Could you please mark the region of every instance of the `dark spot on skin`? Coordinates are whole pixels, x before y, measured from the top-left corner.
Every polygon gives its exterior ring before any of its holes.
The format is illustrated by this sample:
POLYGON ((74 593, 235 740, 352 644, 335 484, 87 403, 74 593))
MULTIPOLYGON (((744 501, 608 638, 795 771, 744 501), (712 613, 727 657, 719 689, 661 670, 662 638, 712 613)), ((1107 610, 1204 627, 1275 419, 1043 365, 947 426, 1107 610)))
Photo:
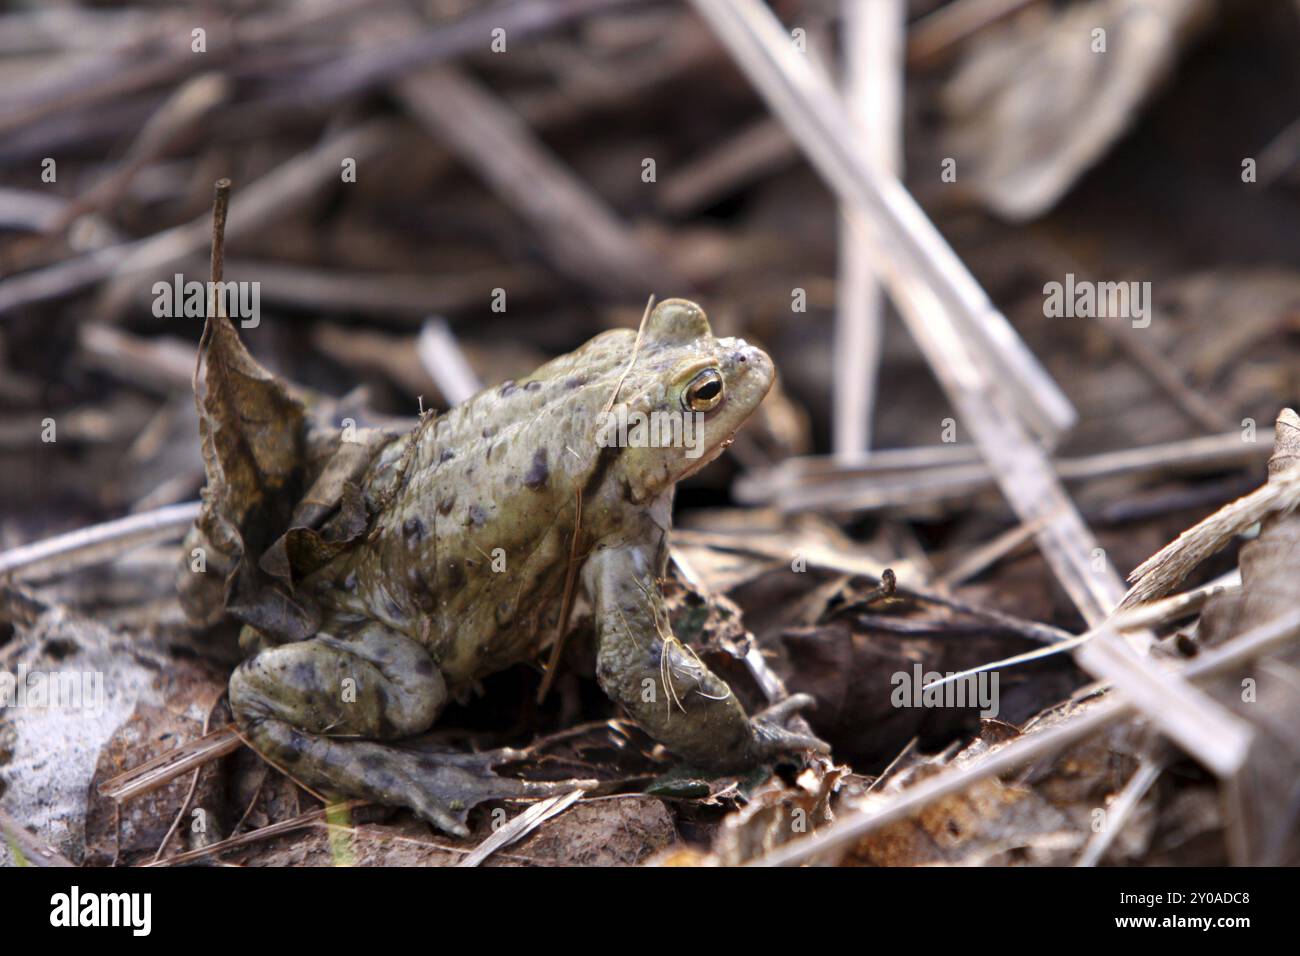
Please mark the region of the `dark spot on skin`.
POLYGON ((444 463, 456 457, 454 453, 450 448, 446 448, 441 451, 439 458, 439 463, 444 463))
POLYGON ((415 591, 415 601, 418 608, 426 613, 430 613, 436 609, 436 598, 429 590, 425 589, 415 591))
POLYGON ((420 540, 423 537, 425 529, 422 521, 417 517, 408 517, 403 524, 403 532, 408 539, 420 540))
POLYGON ((387 762, 383 756, 379 754, 371 753, 373 754, 367 754, 359 758, 359 763, 365 770, 373 772, 380 771, 386 769, 387 762))
POLYGON ((293 764, 299 762, 304 756, 306 745, 302 735, 296 731, 292 731, 277 755, 283 762, 293 764))
POLYGON ((589 381, 589 377, 580 375, 575 375, 567 379, 564 384, 566 389, 572 390, 580 387, 584 385, 589 381))
POLYGON ((468 509, 467 513, 468 521, 476 527, 481 527, 486 524, 487 518, 486 512, 479 504, 471 504, 468 509))
POLYGON ((456 497, 454 494, 440 501, 438 505, 438 512, 444 516, 448 515, 454 506, 456 501, 456 497))
POLYGON ((414 668, 417 673, 427 677, 431 675, 435 672, 435 667, 432 660, 426 656, 421 656, 417 661, 414 668))
POLYGON ((290 677, 291 682, 300 687, 309 687, 314 684, 316 676, 315 668, 306 661, 300 661, 294 664, 290 677))
POLYGON ((517 383, 513 380, 508 380, 500 386, 499 393, 502 396, 506 396, 517 390, 517 383))
POLYGON ((542 383, 536 379, 525 384, 524 389, 527 391, 534 391, 539 389, 542 387, 542 383))
POLYGON ((465 575, 462 566, 454 560, 449 560, 445 567, 447 582, 448 586, 454 588, 460 588, 465 582, 465 575))
POLYGON ((483 428, 481 433, 483 438, 491 438, 496 434, 497 428, 493 425, 488 425, 483 428))
POLYGON ((541 490, 546 486, 549 476, 549 469, 547 461, 547 453, 545 448, 540 448, 535 451, 531 465, 523 480, 524 485, 533 490, 541 490))
POLYGON ((739 363, 743 364, 747 363, 747 359, 743 353, 737 353, 736 359, 739 363))

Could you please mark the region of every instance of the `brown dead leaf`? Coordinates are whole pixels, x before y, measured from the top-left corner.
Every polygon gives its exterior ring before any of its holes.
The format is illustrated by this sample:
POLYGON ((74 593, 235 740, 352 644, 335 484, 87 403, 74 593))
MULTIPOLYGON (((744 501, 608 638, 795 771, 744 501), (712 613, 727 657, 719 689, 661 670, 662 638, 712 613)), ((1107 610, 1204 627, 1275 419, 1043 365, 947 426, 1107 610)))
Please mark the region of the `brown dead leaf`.
POLYGON ((302 640, 314 635, 318 626, 317 610, 293 590, 295 583, 345 549, 366 531, 371 516, 358 484, 377 454, 395 438, 391 430, 363 427, 353 418, 331 422, 341 406, 307 396, 274 376, 249 355, 230 321, 221 316, 209 318, 201 344, 195 387, 207 483, 200 515, 186 541, 177 585, 186 614, 197 625, 212 625, 225 614, 281 640, 302 640), (193 566, 195 549, 203 549, 207 567, 199 574, 193 566))

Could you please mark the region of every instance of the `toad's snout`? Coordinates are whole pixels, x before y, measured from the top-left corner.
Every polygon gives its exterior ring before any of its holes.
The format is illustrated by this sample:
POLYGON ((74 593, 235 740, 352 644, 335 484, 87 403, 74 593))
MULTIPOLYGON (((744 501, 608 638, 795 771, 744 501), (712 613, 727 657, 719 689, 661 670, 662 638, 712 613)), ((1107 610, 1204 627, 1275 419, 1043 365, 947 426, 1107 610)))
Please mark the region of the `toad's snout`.
POLYGON ((725 340, 726 351, 725 370, 728 378, 734 385, 754 394, 757 399, 763 397, 773 384, 775 373, 773 362, 766 352, 742 339, 725 340))

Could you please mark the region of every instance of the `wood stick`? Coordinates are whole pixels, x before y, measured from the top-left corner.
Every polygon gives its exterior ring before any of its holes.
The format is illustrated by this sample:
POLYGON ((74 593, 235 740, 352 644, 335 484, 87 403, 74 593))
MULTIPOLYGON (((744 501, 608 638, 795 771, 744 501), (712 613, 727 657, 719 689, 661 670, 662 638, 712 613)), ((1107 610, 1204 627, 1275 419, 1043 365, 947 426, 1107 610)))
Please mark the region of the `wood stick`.
MULTIPOLYGON (((842 225, 839 240, 839 271, 835 333, 832 414, 832 449, 838 457, 858 455, 871 446, 876 390, 883 343, 885 305, 870 246, 859 243, 858 237, 869 234, 869 224, 859 220, 863 213, 852 204, 841 204, 842 225)), ((845 105, 857 118, 857 141, 863 155, 886 175, 900 177, 902 164, 903 38, 906 27, 906 4, 901 0, 878 0, 868 3, 846 0, 841 4, 844 18, 845 105)))
POLYGON ((0 554, 0 578, 21 573, 25 578, 56 570, 61 573, 110 560, 125 552, 143 545, 180 537, 194 521, 199 512, 200 502, 186 502, 92 526, 13 548, 0 554))

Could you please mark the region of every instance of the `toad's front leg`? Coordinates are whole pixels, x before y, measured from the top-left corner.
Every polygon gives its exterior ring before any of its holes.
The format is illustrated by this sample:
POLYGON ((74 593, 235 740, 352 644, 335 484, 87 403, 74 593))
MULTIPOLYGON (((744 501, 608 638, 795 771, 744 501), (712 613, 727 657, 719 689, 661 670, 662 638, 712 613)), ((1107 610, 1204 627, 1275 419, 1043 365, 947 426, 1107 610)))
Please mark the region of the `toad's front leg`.
POLYGON ((635 544, 599 545, 584 565, 583 581, 593 601, 597 634, 597 678, 607 694, 623 706, 644 730, 688 764, 721 772, 745 770, 782 753, 810 750, 826 752, 829 747, 817 738, 785 730, 779 720, 812 699, 796 696, 751 720, 726 682, 712 673, 688 647, 672 636, 664 603, 655 577, 652 547, 635 544))

